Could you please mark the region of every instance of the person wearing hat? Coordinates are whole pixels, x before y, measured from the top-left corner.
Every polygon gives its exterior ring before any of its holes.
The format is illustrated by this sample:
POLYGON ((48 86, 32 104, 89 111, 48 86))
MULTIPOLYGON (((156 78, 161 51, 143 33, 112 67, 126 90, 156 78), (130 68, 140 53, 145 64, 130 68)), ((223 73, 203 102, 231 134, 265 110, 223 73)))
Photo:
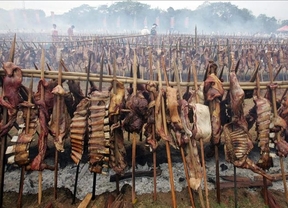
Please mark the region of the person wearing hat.
POLYGON ((76 27, 73 25, 70 27, 69 27, 67 32, 68 34, 69 39, 72 40, 72 38, 74 34, 73 33, 73 29, 76 27))
POLYGON ((156 30, 157 25, 155 22, 152 26, 151 31, 150 29, 150 34, 154 36, 157 35, 157 31, 156 30))

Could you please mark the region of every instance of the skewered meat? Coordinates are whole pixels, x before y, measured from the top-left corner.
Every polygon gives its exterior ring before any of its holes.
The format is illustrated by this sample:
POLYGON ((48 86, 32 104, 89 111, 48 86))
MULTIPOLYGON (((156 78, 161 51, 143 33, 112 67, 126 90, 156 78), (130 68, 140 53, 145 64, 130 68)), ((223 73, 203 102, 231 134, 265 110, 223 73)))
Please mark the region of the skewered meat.
POLYGON ((110 136, 109 131, 110 131, 109 127, 108 110, 109 95, 108 91, 99 92, 101 91, 93 91, 90 96, 90 108, 89 106, 90 113, 88 121, 89 129, 89 137, 88 146, 90 171, 97 173, 108 174, 109 156, 110 152, 109 148, 110 144, 109 140, 110 136))
MULTIPOLYGON (((197 190, 201 183, 203 175, 197 147, 196 136, 198 139, 202 138, 207 140, 205 133, 207 133, 205 128, 201 129, 199 125, 201 122, 198 121, 199 111, 193 113, 193 126, 189 119, 190 107, 187 101, 182 98, 179 102, 181 107, 180 116, 183 128, 183 131, 180 133, 181 137, 181 144, 184 148, 186 154, 185 158, 188 169, 189 181, 189 185, 193 190, 197 190), (191 146, 188 144, 191 139, 191 146)), ((209 119, 209 110, 207 106, 206 107, 208 114, 209 119)), ((211 126, 210 128, 210 134, 208 138, 210 140, 211 130, 211 126)), ((206 119, 206 126, 209 126, 206 119)), ((194 105, 203 106, 200 104, 196 104, 194 105)))
POLYGON ((167 108, 168 108, 171 121, 171 122, 175 127, 175 128, 179 130, 183 128, 180 116, 178 110, 178 105, 179 107, 177 96, 177 89, 169 86, 167 86, 166 91, 166 100, 167 108))
POLYGON ((248 155, 253 148, 253 144, 252 141, 251 136, 248 131, 248 125, 244 116, 243 107, 244 96, 244 92, 241 88, 235 73, 235 71, 230 71, 230 88, 231 108, 234 114, 233 117, 233 121, 229 123, 224 125, 223 129, 225 138, 225 142, 224 146, 225 156, 226 160, 231 163, 238 167, 249 169, 256 173, 260 174, 270 180, 273 178, 270 176, 263 170, 255 164, 252 160, 248 158, 248 155))
POLYGON ((74 162, 78 165, 82 158, 84 150, 84 141, 88 127, 88 120, 87 122, 88 116, 88 109, 90 105, 90 100, 87 98, 83 98, 77 106, 76 110, 72 119, 71 120, 70 128, 71 148, 71 157, 74 162))
POLYGON ((64 99, 65 92, 61 85, 57 85, 52 91, 52 93, 56 96, 54 99, 54 105, 52 114, 52 118, 50 126, 51 130, 51 134, 54 138, 54 142, 56 150, 59 151, 63 152, 64 150, 64 144, 63 140, 66 135, 67 135, 69 126, 70 124, 70 117, 67 111, 67 108, 65 104, 64 99), (57 121, 58 117, 57 113, 57 102, 59 102, 59 111, 60 115, 59 117, 59 121, 57 121), (59 131, 58 136, 57 133, 57 127, 59 131))
POLYGON ((277 137, 275 136, 271 138, 274 142, 276 144, 277 154, 279 156, 287 157, 288 153, 288 144, 285 140, 285 130, 287 130, 287 124, 285 120, 279 116, 275 116, 272 121, 271 131, 277 133, 278 133, 278 135, 277 137))
MULTIPOLYGON (((232 113, 233 111, 233 116, 234 118, 242 121, 246 124, 247 124, 246 120, 244 117, 243 105, 245 94, 238 81, 235 71, 231 71, 229 77, 230 75, 230 90, 229 95, 230 93, 231 109, 232 113)), ((244 127, 248 129, 248 127, 247 125, 243 125, 246 126, 244 127)))
MULTIPOLYGON (((281 105, 278 110, 278 115, 285 120, 287 125, 288 125, 288 101, 287 96, 285 96, 281 104, 281 105)), ((288 129, 285 129, 285 140, 288 141, 288 129)))
POLYGON ((242 126, 241 124, 237 123, 237 120, 232 122, 224 125, 223 130, 225 138, 225 143, 224 147, 225 157, 226 161, 231 163, 237 167, 239 167, 249 169, 256 173, 257 173, 265 177, 270 180, 272 180, 272 177, 267 174, 250 159, 248 157, 249 152, 253 149, 253 145, 252 141, 251 136, 247 130, 247 128, 242 126))
POLYGON ((163 92, 162 90, 159 90, 159 92, 156 98, 155 107, 155 125, 156 133, 164 140, 169 142, 170 144, 175 146, 174 142, 170 134, 166 134, 164 130, 163 117, 161 109, 162 108, 163 92))
POLYGON ((115 84, 115 89, 116 87, 114 94, 112 91, 110 94, 110 100, 108 112, 109 116, 110 128, 110 145, 109 166, 118 174, 123 174, 125 169, 127 165, 127 163, 125 159, 126 155, 126 150, 124 144, 124 140, 123 133, 120 122, 120 112, 124 105, 125 88, 123 83, 116 80, 114 80, 115 84))
POLYGON ((204 88, 205 100, 209 102, 209 106, 211 119, 212 131, 212 140, 211 142, 216 145, 220 143, 220 139, 222 130, 221 121, 221 116, 220 101, 221 99, 224 94, 223 84, 222 83, 216 75, 215 72, 216 74, 217 65, 213 62, 209 64, 208 69, 211 73, 212 74, 209 74, 204 82, 204 88))
POLYGON ((254 96, 253 100, 255 104, 256 108, 257 117, 256 122, 256 129, 257 133, 258 145, 261 149, 260 156, 261 154, 261 156, 257 164, 260 167, 264 170, 267 170, 274 165, 271 157, 269 155, 270 152, 269 143, 270 126, 272 115, 271 111, 272 109, 270 101, 262 97, 254 96))
POLYGON ((126 108, 130 110, 130 111, 123 121, 123 126, 126 131, 131 133, 135 132, 139 134, 142 130, 143 125, 145 124, 147 119, 148 101, 145 97, 143 91, 139 91, 135 94, 137 95, 132 95, 127 99, 126 104, 126 108))
POLYGON ((203 178, 202 170, 200 161, 198 151, 196 140, 193 138, 191 138, 192 148, 192 149, 188 146, 190 145, 185 145, 186 155, 185 157, 188 170, 189 178, 189 185, 193 190, 197 190, 200 186, 203 178))
POLYGON ((155 134, 153 136, 153 128, 155 131, 155 98, 156 98, 158 94, 157 89, 157 84, 154 82, 149 82, 146 87, 150 95, 149 98, 150 98, 150 102, 148 105, 148 115, 147 122, 145 126, 145 130, 144 134, 146 137, 146 143, 150 145, 151 149, 154 151, 157 149, 158 145, 158 140, 154 137, 156 136, 160 137, 159 136, 155 134))
POLYGON ((191 108, 192 106, 193 116, 193 124, 192 131, 194 140, 195 138, 198 142, 201 138, 203 141, 203 143, 207 143, 210 139, 212 132, 211 124, 210 117, 210 112, 208 106, 202 104, 196 103, 198 104, 190 104, 191 108))
POLYGON ((21 109, 23 113, 22 116, 25 122, 28 115, 28 108, 30 108, 29 123, 28 132, 22 131, 19 136, 16 142, 16 145, 11 147, 15 147, 15 155, 14 160, 16 164, 20 166, 29 164, 29 150, 30 144, 36 132, 37 128, 38 114, 38 109, 31 103, 26 102, 28 101, 24 101, 21 105, 21 109))
POLYGON ((8 121, 4 126, 3 121, 2 121, 0 125, 0 137, 1 137, 9 132, 13 125, 16 120, 18 110, 18 106, 23 100, 19 93, 21 87, 22 81, 22 72, 20 68, 18 66, 11 62, 6 62, 4 63, 3 64, 3 68, 5 72, 5 75, 3 79, 3 95, 0 99, 0 105, 7 108, 8 110, 8 121))
POLYGON ((39 110, 39 114, 40 132, 41 130, 38 140, 38 153, 36 157, 32 160, 30 169, 34 170, 38 170, 40 171, 46 168, 50 168, 47 164, 43 163, 43 161, 45 157, 47 146, 47 140, 49 131, 48 128, 48 124, 50 120, 50 115, 51 117, 54 101, 54 96, 52 93, 53 88, 57 86, 57 81, 55 80, 51 80, 47 82, 43 79, 44 80, 40 79, 38 84, 38 88, 36 93, 34 95, 35 104, 36 104, 39 110), (41 87, 45 88, 44 89, 44 95, 42 100, 41 98, 41 87))

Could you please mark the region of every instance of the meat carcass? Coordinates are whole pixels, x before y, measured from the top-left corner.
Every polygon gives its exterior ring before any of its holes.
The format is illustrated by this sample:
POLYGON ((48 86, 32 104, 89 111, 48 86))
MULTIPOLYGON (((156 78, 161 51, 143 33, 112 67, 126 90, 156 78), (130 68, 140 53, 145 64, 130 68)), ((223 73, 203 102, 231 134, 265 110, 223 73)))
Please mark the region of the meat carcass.
POLYGON ((71 149, 71 157, 74 162, 78 165, 82 158, 84 150, 84 145, 87 129, 88 131, 88 117, 89 113, 88 111, 90 104, 90 99, 88 98, 83 98, 77 106, 76 110, 72 119, 71 120, 70 129, 71 149))
POLYGON ((71 119, 69 114, 68 113, 66 105, 64 100, 65 92, 62 86, 61 85, 57 85, 52 91, 55 97, 54 98, 54 103, 52 115, 51 124, 50 123, 51 134, 54 138, 54 142, 56 150, 62 152, 64 151, 64 143, 63 139, 67 136, 71 119), (57 105, 59 101, 59 111, 60 115, 57 115, 57 105), (58 136, 57 133, 57 129, 58 129, 58 136))
MULTIPOLYGON (((26 124, 20 127, 23 127, 18 130, 20 133, 15 142, 17 144, 8 147, 6 153, 7 154, 13 153, 13 155, 8 158, 8 163, 12 164, 14 161, 17 165, 21 167, 21 166, 29 164, 30 161, 29 156, 29 148, 32 141, 37 130, 38 116, 38 110, 33 103, 29 103, 28 101, 25 101, 20 104, 20 109, 22 112, 22 116, 24 123, 29 115, 29 122, 28 131, 23 131, 23 128, 26 128, 26 124), (28 109, 30 108, 30 114, 28 110, 28 109)), ((11 142, 14 142, 14 139, 12 138, 11 142)))
POLYGON ((135 133, 140 133, 142 130, 143 125, 146 123, 147 119, 148 104, 148 100, 145 97, 142 90, 140 91, 141 90, 137 91, 136 95, 133 95, 129 96, 126 102, 126 108, 130 110, 130 111, 123 121, 123 126, 126 131, 132 133, 137 132, 135 133))
POLYGON ((249 169, 258 174, 259 174, 272 181, 273 180, 271 176, 270 176, 263 170, 255 164, 252 160, 248 158, 249 152, 253 149, 253 145, 252 141, 251 136, 247 130, 246 127, 244 127, 240 124, 234 121, 232 122, 224 125, 223 130, 225 138, 225 142, 224 147, 225 157, 226 161, 231 163, 237 167, 242 168, 249 169))
POLYGON ((165 133, 164 128, 163 117, 161 107, 162 109, 163 91, 164 90, 160 89, 158 94, 156 98, 155 107, 155 126, 156 134, 160 136, 161 138, 162 139, 169 142, 172 146, 175 146, 175 143, 173 139, 172 138, 171 134, 168 133, 168 134, 165 133))
MULTIPOLYGON (((118 174, 123 174, 125 169, 127 165, 127 163, 125 160, 126 154, 126 150, 124 144, 124 140, 123 131, 120 123, 121 119, 120 117, 121 115, 121 110, 124 106, 125 98, 125 91, 124 84, 122 83, 117 80, 112 81, 115 82, 115 91, 111 92, 110 93, 110 101, 108 111, 110 127, 110 145, 109 166, 118 174)), ((113 85, 114 83, 112 83, 112 87, 113 85)))
POLYGON ((39 110, 39 112, 40 134, 38 138, 38 152, 37 156, 33 159, 30 165, 27 169, 31 168, 33 170, 38 170, 40 171, 46 168, 52 169, 46 164, 43 161, 45 157, 47 146, 47 140, 49 131, 48 127, 49 125, 50 117, 52 113, 54 101, 54 96, 52 93, 53 88, 57 86, 57 81, 55 80, 51 80, 48 82, 44 80, 40 79, 38 85, 37 91, 34 95, 34 97, 35 103, 39 110), (44 89, 44 95, 42 100, 41 98, 41 87, 45 88, 44 89))
POLYGON ((88 121, 89 131, 88 149, 89 161, 89 170, 92 172, 104 174, 108 174, 110 149, 109 151, 110 143, 109 139, 110 137, 110 133, 108 113, 108 108, 110 96, 108 91, 93 91, 90 96, 90 105, 89 109, 90 113, 88 121))
POLYGON ((249 152, 253 149, 253 145, 251 136, 248 130, 248 125, 244 116, 243 106, 244 96, 244 91, 240 86, 238 80, 236 76, 235 71, 230 71, 230 88, 231 108, 233 112, 233 119, 231 123, 225 124, 223 128, 225 139, 224 149, 225 153, 225 157, 227 161, 231 163, 237 167, 249 169, 256 173, 260 174, 265 177, 269 180, 272 180, 272 177, 270 176, 263 170, 255 164, 252 160, 248 158, 249 152))
POLYGON ((261 156, 257 164, 257 166, 261 167, 263 170, 267 170, 274 165, 272 159, 269 154, 270 152, 269 141, 270 129, 270 125, 272 118, 272 111, 271 113, 272 107, 270 101, 265 98, 258 96, 254 96, 253 100, 255 104, 256 108, 256 112, 257 116, 256 121, 256 126, 258 145, 259 146, 261 150, 260 154, 261 156))
POLYGON ((146 87, 148 92, 149 92, 150 103, 148 105, 148 111, 147 122, 145 126, 145 129, 144 134, 146 137, 146 143, 150 145, 151 150, 154 151, 157 149, 158 145, 158 141, 161 137, 157 134, 154 134, 153 136, 153 128, 155 133, 156 132, 155 119, 155 99, 156 99, 158 95, 157 85, 155 82, 149 81, 151 82, 148 82, 146 87))
POLYGON ((3 67, 5 74, 4 78, 3 79, 3 94, 1 98, 0 96, 0 105, 7 108, 8 112, 8 120, 6 124, 4 126, 3 121, 3 119, 0 125, 0 137, 1 137, 8 133, 11 128, 13 127, 14 123, 16 120, 18 110, 18 106, 23 100, 19 93, 22 83, 22 71, 20 67, 11 62, 5 62, 4 64, 3 62, 3 67))
POLYGON ((221 101, 223 94, 224 96, 224 90, 223 85, 221 81, 216 75, 215 73, 216 73, 217 66, 215 63, 211 63, 210 62, 208 70, 212 73, 210 74, 209 74, 204 82, 204 90, 205 100, 209 102, 210 116, 212 128, 212 144, 217 145, 220 143, 220 139, 222 131, 221 120, 221 116, 220 99, 221 101))

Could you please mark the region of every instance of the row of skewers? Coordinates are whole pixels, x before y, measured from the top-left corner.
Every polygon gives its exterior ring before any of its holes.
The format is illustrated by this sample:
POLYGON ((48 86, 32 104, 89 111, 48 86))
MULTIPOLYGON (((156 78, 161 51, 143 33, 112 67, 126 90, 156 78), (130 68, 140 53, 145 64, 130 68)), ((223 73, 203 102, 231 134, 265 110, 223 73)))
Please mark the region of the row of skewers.
MULTIPOLYGON (((224 91, 223 84, 217 75, 217 65, 212 61, 208 63, 204 82, 198 85, 195 65, 192 61, 191 69, 193 73, 195 91, 191 92, 188 87, 185 93, 181 90, 177 63, 173 62, 177 87, 171 87, 166 72, 165 57, 161 56, 157 63, 158 81, 154 81, 153 72, 145 85, 137 83, 137 58, 134 50, 133 71, 133 84, 125 91, 124 83, 116 79, 116 67, 113 65, 113 80, 109 89, 103 90, 102 82, 103 78, 103 55, 100 77, 99 88, 91 82, 90 93, 88 89, 90 61, 87 68, 87 78, 85 96, 81 89, 80 83, 73 80, 66 81, 70 90, 67 94, 63 88, 62 67, 66 70, 64 62, 60 60, 58 80, 45 81, 44 76, 44 52, 41 59, 41 76, 36 93, 32 92, 33 78, 28 90, 22 83, 22 71, 17 65, 13 64, 13 54, 10 60, 2 65, 6 75, 3 78, 2 96, 0 101, 3 111, 7 109, 8 116, 7 123, 2 117, 0 136, 6 136, 15 123, 18 111, 22 111, 25 130, 19 133, 18 137, 14 138, 15 145, 8 147, 7 154, 14 154, 8 158, 8 162, 14 162, 21 167, 20 191, 18 202, 20 208, 24 174, 28 170, 39 171, 39 176, 41 180, 41 172, 45 169, 55 170, 55 176, 54 185, 57 189, 58 152, 64 151, 64 139, 70 138, 71 158, 78 167, 87 146, 88 150, 90 172, 97 174, 107 174, 110 167, 119 175, 124 174, 126 166, 123 130, 132 134, 132 181, 132 202, 136 202, 135 189, 135 172, 136 140, 137 135, 144 134, 155 159, 159 140, 164 139, 166 146, 169 167, 172 201, 172 206, 177 207, 174 189, 172 166, 170 154, 170 145, 180 150, 183 161, 191 204, 195 208, 192 190, 198 191, 202 207, 209 207, 208 193, 206 175, 204 155, 204 145, 210 144, 215 147, 215 157, 217 162, 218 147, 223 133, 226 159, 237 167, 250 169, 256 173, 261 174, 265 179, 274 180, 265 171, 271 167, 270 143, 274 143, 277 148, 277 155, 281 158, 286 157, 288 153, 288 145, 285 139, 285 132, 287 128, 286 115, 286 101, 278 108, 273 106, 276 101, 275 90, 277 86, 273 85, 273 78, 269 87, 272 93, 266 93, 266 99, 260 96, 259 86, 253 97, 255 104, 254 108, 250 110, 249 115, 244 115, 243 106, 245 95, 251 95, 251 91, 245 92, 239 84, 236 74, 239 64, 239 60, 235 66, 233 54, 231 54, 230 87, 228 91, 224 91), (261 154, 260 159, 256 165, 248 156, 253 147, 251 136, 248 131, 255 122, 261 154), (48 134, 52 135, 56 149, 55 154, 55 166, 50 166, 44 163, 48 134), (37 131, 36 125, 39 125, 38 148, 38 155, 34 158, 29 158, 29 146, 37 131), (203 199, 201 185, 204 179, 206 204, 203 199), (228 99, 230 103, 227 109, 223 109, 222 103, 228 99), (166 82, 166 89, 162 84, 161 68, 166 82), (220 115, 228 110, 232 113, 220 115), (200 148, 201 157, 197 154, 200 148), (227 121, 222 122, 225 116, 227 121), (273 98, 271 102, 268 96, 273 98)), ((75 176, 75 191, 77 186, 77 175, 75 176)), ((57 193, 55 188, 55 198, 57 198, 57 193)))

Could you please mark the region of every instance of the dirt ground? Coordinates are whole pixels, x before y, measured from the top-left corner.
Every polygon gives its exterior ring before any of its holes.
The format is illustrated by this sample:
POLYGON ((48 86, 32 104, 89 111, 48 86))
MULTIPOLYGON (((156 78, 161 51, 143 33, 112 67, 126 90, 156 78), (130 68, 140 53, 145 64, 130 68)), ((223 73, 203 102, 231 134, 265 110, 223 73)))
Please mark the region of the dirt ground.
MULTIPOLYGON (((22 202, 23 208, 48 208, 50 204, 55 208, 77 208, 81 202, 77 198, 75 204, 72 204, 72 193, 66 189, 58 189, 58 196, 56 200, 54 198, 54 192, 52 187, 50 189, 43 191, 42 203, 38 205, 37 195, 24 195, 22 202)), ((172 208, 171 192, 165 193, 157 193, 157 200, 153 202, 153 193, 149 194, 137 195, 137 201, 132 207, 131 202, 131 186, 126 187, 122 187, 122 191, 125 189, 123 197, 124 202, 126 203, 125 208, 131 207, 138 208, 172 208)), ((242 208, 260 207, 263 208, 270 206, 265 205, 263 197, 262 197, 260 188, 237 188, 237 207, 242 208)), ((216 190, 209 191, 209 202, 211 208, 228 208, 235 207, 235 200, 234 189, 229 188, 221 190, 221 202, 219 205, 216 198, 216 190)), ((95 200, 92 200, 88 206, 88 208, 102 208, 107 207, 106 204, 107 199, 112 198, 111 196, 116 196, 115 192, 110 193, 106 193, 96 196, 95 200)), ((178 208, 187 208, 191 206, 187 189, 185 189, 180 192, 176 192, 176 202, 178 208)), ((18 194, 14 192, 4 193, 3 208, 12 208, 16 207, 16 202, 18 194)), ((279 191, 271 190, 269 195, 274 197, 279 205, 279 208, 288 207, 288 205, 285 201, 284 193, 279 191)), ((193 192, 194 200, 196 208, 201 207, 198 194, 199 193, 193 192)))

